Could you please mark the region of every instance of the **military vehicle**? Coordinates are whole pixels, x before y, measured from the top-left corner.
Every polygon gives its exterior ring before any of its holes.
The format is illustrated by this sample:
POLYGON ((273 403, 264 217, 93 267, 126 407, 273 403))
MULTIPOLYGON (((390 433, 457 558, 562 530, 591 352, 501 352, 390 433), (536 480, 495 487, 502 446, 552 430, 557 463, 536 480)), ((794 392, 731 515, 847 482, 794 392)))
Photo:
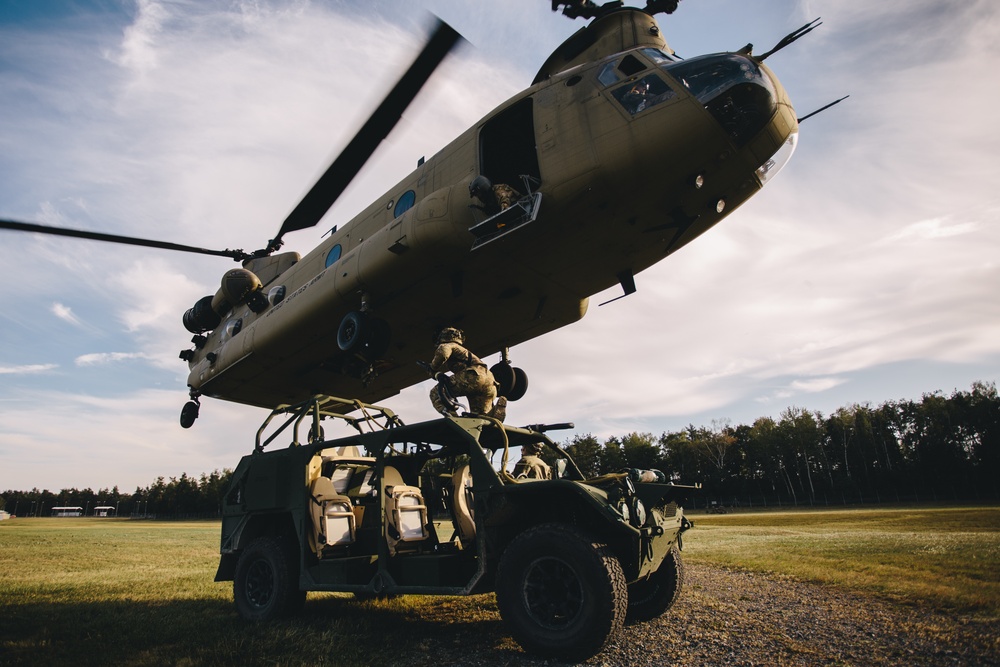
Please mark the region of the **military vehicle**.
POLYGON ((600 651, 628 619, 642 621, 660 616, 675 602, 683 587, 682 534, 689 526, 680 503, 695 487, 646 480, 664 480, 656 471, 629 471, 586 480, 568 454, 544 434, 550 430, 573 427, 569 424, 506 426, 496 420, 474 416, 448 417, 407 426, 389 409, 346 399, 318 397, 273 411, 258 432, 254 451, 239 462, 224 498, 220 563, 215 581, 233 581, 235 607, 245 619, 266 622, 300 611, 309 591, 347 591, 362 599, 400 595, 473 595, 494 592, 506 628, 528 653, 568 660, 583 660, 600 651), (515 476, 509 471, 512 449, 541 447, 541 456, 552 468, 551 480, 515 476), (356 434, 324 441, 323 420, 331 418, 355 427, 356 434), (283 437, 288 446, 264 450, 283 437))
POLYGON ((198 300, 181 318, 194 337, 180 355, 188 364, 189 400, 181 411, 182 426, 194 424, 202 395, 268 408, 300 402, 316 394, 348 396, 375 403, 427 378, 415 362, 425 359, 435 332, 446 326, 461 326, 483 356, 502 353, 493 375, 502 379, 501 396, 523 396, 527 374, 511 365, 508 349, 581 319, 591 295, 619 284, 624 296, 636 291, 635 275, 679 250, 723 219, 769 182, 791 157, 798 137, 798 120, 787 94, 764 60, 814 28, 815 21, 794 32, 766 53, 755 55, 751 44, 731 52, 681 59, 669 47, 653 15, 675 11, 677 0, 648 0, 643 9, 575 0, 551 3, 569 17, 591 19, 546 59, 529 87, 497 107, 429 159, 415 158, 416 169, 353 219, 335 227, 310 253, 278 252, 285 235, 318 224, 459 37, 443 23, 394 89, 260 251, 216 250, 152 240, 0 220, 0 228, 227 256, 243 263, 223 276, 219 290, 198 300), (506 209, 493 200, 483 182, 514 189, 518 195, 506 209))

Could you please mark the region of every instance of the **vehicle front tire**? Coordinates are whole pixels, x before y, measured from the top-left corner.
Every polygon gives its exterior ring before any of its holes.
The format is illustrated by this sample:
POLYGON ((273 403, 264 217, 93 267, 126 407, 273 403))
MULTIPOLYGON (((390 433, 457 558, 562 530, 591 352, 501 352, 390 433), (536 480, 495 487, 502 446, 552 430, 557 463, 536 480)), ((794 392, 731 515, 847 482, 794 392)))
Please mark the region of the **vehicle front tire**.
POLYGON ((627 621, 631 623, 647 621, 657 618, 667 611, 678 599, 683 588, 684 570, 680 552, 676 544, 670 550, 656 571, 651 574, 647 579, 635 582, 628 587, 628 602, 627 621))
POLYGON ((563 524, 545 524, 527 530, 511 542, 501 557, 496 579, 497 600, 501 615, 514 638, 527 652, 568 661, 582 661, 598 653, 623 625, 627 607, 627 588, 622 568, 607 546, 596 542, 576 527, 563 524))
POLYGON ((238 613, 245 619, 253 621, 269 621, 289 616, 299 611, 305 600, 306 592, 298 589, 298 559, 294 549, 286 542, 267 537, 255 540, 243 551, 237 563, 234 580, 234 599, 238 613))

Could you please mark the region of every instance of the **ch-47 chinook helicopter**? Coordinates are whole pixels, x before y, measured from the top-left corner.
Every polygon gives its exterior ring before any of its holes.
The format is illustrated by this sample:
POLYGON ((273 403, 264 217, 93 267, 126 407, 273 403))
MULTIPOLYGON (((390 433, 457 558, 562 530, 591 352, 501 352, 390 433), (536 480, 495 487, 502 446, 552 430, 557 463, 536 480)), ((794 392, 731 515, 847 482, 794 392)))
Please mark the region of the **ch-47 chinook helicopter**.
POLYGON ((316 226, 459 37, 442 22, 412 66, 348 146, 290 214, 264 249, 253 252, 211 250, 163 242, 7 221, 0 227, 232 257, 243 265, 224 274, 219 291, 200 300, 182 316, 194 344, 179 355, 188 363, 190 396, 180 419, 185 428, 194 423, 201 395, 270 408, 326 394, 377 402, 427 378, 416 362, 426 358, 435 332, 444 326, 461 326, 482 356, 503 352, 494 370, 505 396, 519 399, 528 384, 524 372, 509 365, 508 348, 581 319, 588 308, 588 297, 617 284, 628 295, 636 290, 633 276, 697 238, 761 189, 788 160, 797 144, 798 120, 782 85, 762 61, 816 26, 816 21, 790 34, 768 53, 754 56, 750 45, 736 51, 680 60, 668 46, 653 16, 675 11, 677 0, 650 0, 643 9, 579 0, 551 3, 569 17, 591 19, 548 57, 530 86, 489 113, 305 255, 279 251, 285 233, 316 226), (482 184, 512 186, 518 193, 513 205, 500 211, 487 188, 471 199, 470 190, 482 184))

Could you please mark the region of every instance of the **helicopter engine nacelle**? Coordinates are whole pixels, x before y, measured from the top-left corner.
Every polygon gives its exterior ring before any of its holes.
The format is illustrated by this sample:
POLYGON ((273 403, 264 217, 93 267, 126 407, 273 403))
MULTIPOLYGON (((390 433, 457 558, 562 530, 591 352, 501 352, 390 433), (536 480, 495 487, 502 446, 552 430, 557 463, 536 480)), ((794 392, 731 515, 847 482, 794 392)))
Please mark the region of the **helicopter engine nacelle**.
POLYGON ((196 334, 201 334, 212 330, 221 323, 221 317, 213 308, 213 295, 208 295, 198 300, 193 307, 187 310, 184 314, 182 319, 184 327, 190 332, 196 334))
POLYGON ((255 313, 260 313, 268 307, 268 301, 262 290, 263 285, 258 277, 252 272, 246 269, 231 269, 223 276, 220 288, 215 295, 209 295, 200 299, 183 314, 183 324, 190 333, 199 334, 215 329, 221 322, 221 318, 235 306, 245 304, 255 313))
POLYGON ((234 306, 246 303, 251 310, 256 313, 262 312, 268 305, 266 297, 262 292, 262 283, 256 274, 244 268, 231 269, 223 276, 220 289, 216 296, 220 304, 215 308, 216 312, 222 315, 234 306), (222 310, 224 301, 228 307, 222 310))

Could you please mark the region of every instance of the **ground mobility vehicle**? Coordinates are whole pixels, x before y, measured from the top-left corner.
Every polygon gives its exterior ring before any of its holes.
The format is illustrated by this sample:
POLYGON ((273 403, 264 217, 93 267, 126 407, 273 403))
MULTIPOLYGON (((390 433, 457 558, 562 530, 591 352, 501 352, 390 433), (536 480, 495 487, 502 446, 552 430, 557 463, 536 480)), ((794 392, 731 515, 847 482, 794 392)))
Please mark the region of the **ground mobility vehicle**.
POLYGON ((356 402, 356 416, 333 415, 328 408, 348 403, 345 399, 318 397, 297 406, 275 410, 259 431, 255 451, 241 460, 224 497, 220 564, 215 581, 233 581, 236 609, 246 619, 266 621, 294 613, 303 605, 307 591, 350 591, 360 598, 401 594, 466 595, 495 592, 501 615, 511 634, 529 653, 579 661, 598 652, 628 618, 644 621, 659 616, 671 606, 682 588, 681 533, 690 526, 679 503, 694 487, 638 481, 651 475, 632 470, 585 481, 570 456, 544 434, 566 424, 508 427, 496 420, 472 416, 448 417, 406 426, 388 409, 356 402), (508 472, 512 449, 539 444, 553 472, 551 480, 517 478, 508 472), (357 427, 357 435, 323 441, 321 419, 336 416, 357 427), (290 446, 264 451, 265 447, 290 429, 290 446), (269 439, 262 435, 276 416, 285 421, 269 439))

